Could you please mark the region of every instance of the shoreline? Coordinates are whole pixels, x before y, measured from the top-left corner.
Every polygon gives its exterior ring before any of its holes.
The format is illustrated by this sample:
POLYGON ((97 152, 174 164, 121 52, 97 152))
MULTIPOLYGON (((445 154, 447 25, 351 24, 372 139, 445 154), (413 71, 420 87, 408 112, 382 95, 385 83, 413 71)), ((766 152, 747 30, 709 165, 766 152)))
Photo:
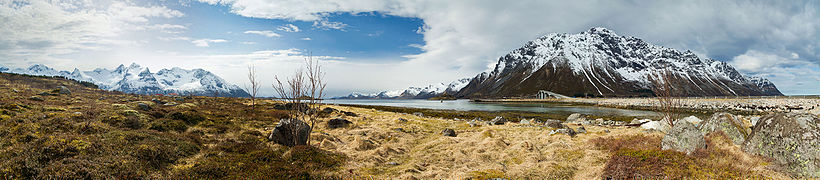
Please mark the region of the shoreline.
MULTIPOLYGON (((677 98, 681 104, 675 108, 684 113, 709 114, 719 112, 727 112, 735 114, 750 115, 762 115, 771 113, 788 112, 807 112, 820 110, 820 98, 807 97, 787 98, 751 98, 743 97, 727 98, 677 98)), ((567 98, 563 99, 473 99, 469 101, 474 102, 507 103, 565 103, 581 105, 595 106, 626 109, 657 111, 659 106, 656 98, 567 98)))
MULTIPOLYGON (((544 121, 548 119, 565 120, 570 114, 549 113, 541 112, 517 111, 512 110, 498 111, 471 110, 467 111, 463 110, 440 109, 405 107, 376 105, 346 104, 340 104, 324 103, 327 105, 333 105, 360 108, 371 109, 383 111, 408 114, 421 113, 426 117, 432 117, 448 119, 453 119, 470 120, 476 118, 480 118, 484 120, 489 120, 499 116, 506 118, 514 122, 517 122, 522 119, 535 119, 544 121)), ((642 119, 657 119, 657 117, 647 116, 605 116, 594 114, 583 114, 586 116, 593 119, 601 118, 607 120, 611 120, 629 122, 635 118, 642 119)), ((687 113, 687 115, 702 115, 706 116, 708 114, 701 114, 687 113)))

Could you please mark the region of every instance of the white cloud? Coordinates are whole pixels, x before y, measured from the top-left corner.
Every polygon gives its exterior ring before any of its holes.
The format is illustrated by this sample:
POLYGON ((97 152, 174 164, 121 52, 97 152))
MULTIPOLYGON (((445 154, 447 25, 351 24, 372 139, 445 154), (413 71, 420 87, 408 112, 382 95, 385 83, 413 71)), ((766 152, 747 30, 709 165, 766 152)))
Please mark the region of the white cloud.
POLYGON ((138 29, 145 30, 152 30, 159 31, 165 33, 175 34, 179 34, 188 29, 186 26, 174 24, 155 24, 153 25, 143 26, 138 28, 138 29))
POLYGON ((250 45, 258 44, 255 42, 251 42, 247 41, 245 42, 241 42, 241 44, 250 45))
POLYGON ((208 47, 210 46, 209 43, 223 43, 228 42, 228 40, 220 39, 198 39, 196 40, 192 40, 191 43, 198 47, 208 47))
POLYGON ((269 37, 280 37, 280 35, 272 31, 267 30, 263 31, 257 31, 253 30, 251 31, 246 31, 243 33, 248 34, 255 34, 264 36, 269 37))
POLYGON ((348 25, 341 22, 333 22, 329 21, 326 19, 320 19, 322 20, 314 21, 313 26, 314 27, 325 30, 334 29, 338 30, 345 31, 345 29, 348 25))
POLYGON ((313 40, 311 38, 307 37, 299 39, 301 40, 308 41, 313 40))
POLYGON ((161 18, 174 18, 184 16, 182 12, 162 6, 140 6, 129 2, 107 1, 61 1, 31 0, 29 1, 0 1, 0 35, 0 54, 0 58, 9 59, 28 59, 39 62, 48 61, 64 63, 68 61, 60 58, 54 58, 54 56, 89 50, 102 50, 109 49, 119 46, 131 46, 143 44, 143 41, 120 37, 134 30, 148 29, 144 26, 150 19, 161 18))
POLYGON ((291 24, 287 24, 280 26, 276 29, 280 31, 291 32, 300 32, 300 30, 298 26, 291 24))

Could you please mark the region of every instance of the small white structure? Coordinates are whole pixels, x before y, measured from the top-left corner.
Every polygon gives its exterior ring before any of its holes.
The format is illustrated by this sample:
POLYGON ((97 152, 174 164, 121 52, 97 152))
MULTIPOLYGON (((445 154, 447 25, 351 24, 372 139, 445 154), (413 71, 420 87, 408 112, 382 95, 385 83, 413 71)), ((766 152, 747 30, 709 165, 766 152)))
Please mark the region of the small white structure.
POLYGON ((559 94, 544 90, 538 90, 540 91, 536 94, 536 98, 539 99, 557 98, 570 98, 567 96, 559 94))

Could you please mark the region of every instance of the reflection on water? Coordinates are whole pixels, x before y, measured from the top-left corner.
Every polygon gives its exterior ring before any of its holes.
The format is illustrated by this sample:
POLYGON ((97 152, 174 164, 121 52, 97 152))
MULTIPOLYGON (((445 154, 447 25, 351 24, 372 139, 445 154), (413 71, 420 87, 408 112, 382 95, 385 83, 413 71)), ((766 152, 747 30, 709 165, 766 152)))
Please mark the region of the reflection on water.
POLYGON ((375 105, 380 106, 408 107, 415 108, 438 109, 452 110, 471 111, 516 111, 539 112, 557 114, 567 114, 577 113, 600 116, 624 116, 647 117, 654 117, 659 115, 657 113, 650 111, 622 109, 590 106, 582 106, 565 104, 543 103, 502 103, 480 102, 471 102, 467 99, 447 101, 439 101, 416 99, 404 99, 400 100, 392 99, 369 99, 365 100, 325 100, 324 103, 335 104, 375 105))

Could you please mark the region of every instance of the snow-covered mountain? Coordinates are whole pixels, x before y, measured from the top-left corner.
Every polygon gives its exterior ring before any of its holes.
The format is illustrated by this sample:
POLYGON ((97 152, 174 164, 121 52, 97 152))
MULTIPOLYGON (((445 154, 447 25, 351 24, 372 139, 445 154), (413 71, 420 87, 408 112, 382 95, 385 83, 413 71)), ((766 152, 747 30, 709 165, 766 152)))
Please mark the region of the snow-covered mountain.
POLYGON ((175 67, 171 69, 161 69, 156 73, 152 73, 147 67, 143 67, 133 62, 130 66, 121 65, 113 70, 98 68, 92 71, 81 71, 75 68, 73 71, 59 71, 41 64, 34 65, 26 69, 20 68, 12 69, 4 68, 0 68, 0 72, 35 75, 50 76, 59 76, 82 81, 87 81, 95 84, 105 90, 120 91, 128 93, 145 94, 165 94, 176 93, 182 95, 194 95, 211 96, 234 97, 244 97, 249 95, 238 86, 228 83, 223 79, 209 72, 202 69, 198 69, 188 70, 175 67))
POLYGON ((757 95, 782 95, 772 83, 760 77, 747 77, 742 75, 727 63, 706 58, 701 58, 689 51, 681 52, 674 49, 649 44, 640 39, 633 37, 620 36, 605 28, 593 28, 578 34, 548 34, 527 43, 522 47, 500 57, 494 70, 477 75, 467 86, 457 93, 456 97, 488 97, 531 96, 540 90, 546 90, 570 96, 623 96, 652 95, 652 84, 650 79, 658 79, 658 75, 667 72, 671 73, 670 82, 678 96, 734 96, 757 95))
POLYGON ((442 83, 434 84, 422 87, 410 87, 406 89, 402 90, 384 91, 378 93, 372 94, 365 94, 354 92, 349 95, 331 98, 334 99, 425 99, 435 97, 441 95, 445 93, 452 95, 456 93, 463 88, 469 83, 471 78, 464 78, 452 82, 448 84, 442 83))

